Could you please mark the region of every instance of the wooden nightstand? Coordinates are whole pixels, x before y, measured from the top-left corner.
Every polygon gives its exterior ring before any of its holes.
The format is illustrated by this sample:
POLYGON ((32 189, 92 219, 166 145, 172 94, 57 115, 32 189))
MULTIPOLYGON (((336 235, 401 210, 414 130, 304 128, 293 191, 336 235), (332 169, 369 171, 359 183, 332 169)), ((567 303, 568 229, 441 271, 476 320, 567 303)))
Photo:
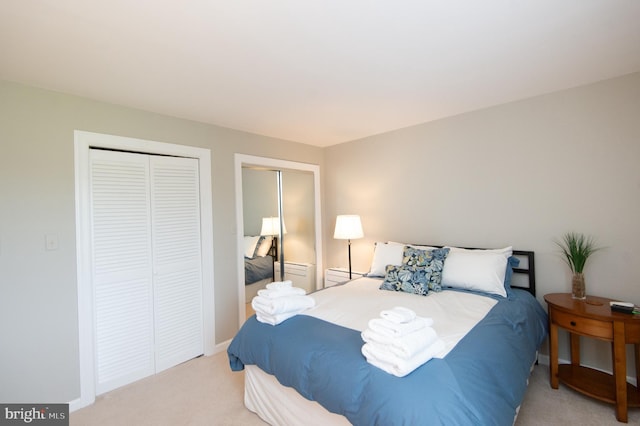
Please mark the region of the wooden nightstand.
MULTIPOLYGON (((333 286, 344 282, 349 281, 349 272, 348 268, 330 268, 325 270, 324 283, 325 288, 333 286)), ((352 270, 352 279, 361 278, 365 273, 363 272, 357 272, 352 270)))
POLYGON ((634 350, 637 382, 640 386, 640 316, 610 311, 609 299, 600 297, 588 296, 586 300, 574 300, 569 293, 546 294, 544 298, 548 305, 550 336, 550 380, 552 388, 557 389, 560 382, 588 396, 616 405, 616 418, 621 422, 628 422, 627 407, 640 407, 640 390, 626 381, 626 344, 634 344, 634 350), (613 375, 599 371, 580 365, 580 335, 611 342, 613 359, 613 375), (568 330, 570 334, 571 364, 558 364, 558 327, 568 330))

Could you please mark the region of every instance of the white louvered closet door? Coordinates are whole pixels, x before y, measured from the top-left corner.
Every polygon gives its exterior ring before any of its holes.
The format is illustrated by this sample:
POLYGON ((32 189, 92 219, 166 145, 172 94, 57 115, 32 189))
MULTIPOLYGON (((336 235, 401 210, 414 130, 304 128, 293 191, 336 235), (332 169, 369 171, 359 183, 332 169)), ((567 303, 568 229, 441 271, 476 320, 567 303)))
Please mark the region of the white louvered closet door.
POLYGON ((203 327, 200 228, 199 183, 198 161, 194 159, 151 156, 151 183, 152 227, 154 283, 155 328, 156 344, 155 359, 158 372, 195 357, 203 353, 203 327))
POLYGON ((154 373, 154 347, 150 190, 149 165, 148 156, 91 149, 91 187, 93 266, 96 386, 97 395, 154 373))
POLYGON ((199 355, 203 353, 200 256, 199 205, 193 202, 193 193, 198 194, 197 160, 98 150, 91 149, 91 185, 94 309, 95 317, 96 395, 103 393, 199 355))

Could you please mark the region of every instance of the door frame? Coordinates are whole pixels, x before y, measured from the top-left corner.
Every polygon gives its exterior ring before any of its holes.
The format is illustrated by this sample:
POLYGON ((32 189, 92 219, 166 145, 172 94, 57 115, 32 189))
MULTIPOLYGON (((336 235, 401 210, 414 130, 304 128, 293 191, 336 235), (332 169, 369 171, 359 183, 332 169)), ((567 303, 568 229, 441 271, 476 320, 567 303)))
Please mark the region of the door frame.
POLYGON ((236 153, 235 158, 235 185, 236 207, 237 241, 237 260, 239 323, 239 327, 246 321, 245 303, 244 260, 244 230, 243 207, 242 166, 266 167, 276 170, 294 170, 310 172, 314 175, 315 245, 316 258, 315 289, 321 289, 323 284, 323 270, 322 261, 323 257, 322 246, 321 194, 320 181, 320 169, 319 165, 236 153))
POLYGON ((89 148, 100 148, 129 151, 150 154, 156 154, 195 158, 199 160, 200 208, 203 299, 203 339, 204 355, 211 355, 215 353, 215 333, 213 249, 213 212, 211 177, 211 153, 209 149, 75 130, 74 136, 76 235, 78 317, 78 342, 80 374, 80 398, 70 403, 70 412, 95 403, 95 354, 94 337, 95 331, 93 301, 93 285, 91 275, 91 233, 90 183, 89 148))

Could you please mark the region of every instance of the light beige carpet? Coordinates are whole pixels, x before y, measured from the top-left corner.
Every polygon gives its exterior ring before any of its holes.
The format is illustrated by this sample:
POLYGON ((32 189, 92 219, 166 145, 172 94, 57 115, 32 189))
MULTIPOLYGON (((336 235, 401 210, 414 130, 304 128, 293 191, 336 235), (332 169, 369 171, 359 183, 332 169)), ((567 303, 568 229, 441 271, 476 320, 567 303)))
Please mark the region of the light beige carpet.
MULTIPOLYGON (((213 356, 197 358, 156 375, 100 396, 95 404, 70 414, 70 424, 79 426, 108 425, 126 426, 131 425, 265 425, 258 416, 247 410, 243 403, 244 374, 230 371, 226 351, 213 356)), ((621 424, 616 421, 613 406, 586 397, 561 385, 559 390, 550 389, 547 366, 539 365, 535 369, 515 426, 560 425, 602 426, 621 424)), ((640 409, 636 408, 629 411, 629 425, 640 425, 640 409)))

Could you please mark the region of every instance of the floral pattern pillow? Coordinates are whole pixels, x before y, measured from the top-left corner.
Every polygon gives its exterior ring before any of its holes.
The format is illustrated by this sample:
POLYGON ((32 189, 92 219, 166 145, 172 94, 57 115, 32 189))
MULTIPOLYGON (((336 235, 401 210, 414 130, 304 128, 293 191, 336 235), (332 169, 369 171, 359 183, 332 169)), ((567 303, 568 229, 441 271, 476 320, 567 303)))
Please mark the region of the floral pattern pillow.
POLYGON ((416 267, 405 265, 395 266, 397 265, 388 265, 386 268, 386 272, 385 279, 379 289, 394 291, 400 291, 427 296, 429 289, 426 272, 426 268, 422 267, 416 267))
POLYGON ((385 279, 380 288, 384 290, 400 291, 423 295, 427 295, 429 291, 440 292, 442 289, 441 283, 442 279, 442 272, 445 260, 449 252, 448 248, 429 250, 418 249, 408 246, 404 248, 403 266, 387 265, 385 279))
POLYGON ((403 259, 402 263, 403 265, 419 267, 426 267, 431 260, 430 254, 433 250, 427 250, 414 248, 410 246, 405 246, 403 252, 403 259))

